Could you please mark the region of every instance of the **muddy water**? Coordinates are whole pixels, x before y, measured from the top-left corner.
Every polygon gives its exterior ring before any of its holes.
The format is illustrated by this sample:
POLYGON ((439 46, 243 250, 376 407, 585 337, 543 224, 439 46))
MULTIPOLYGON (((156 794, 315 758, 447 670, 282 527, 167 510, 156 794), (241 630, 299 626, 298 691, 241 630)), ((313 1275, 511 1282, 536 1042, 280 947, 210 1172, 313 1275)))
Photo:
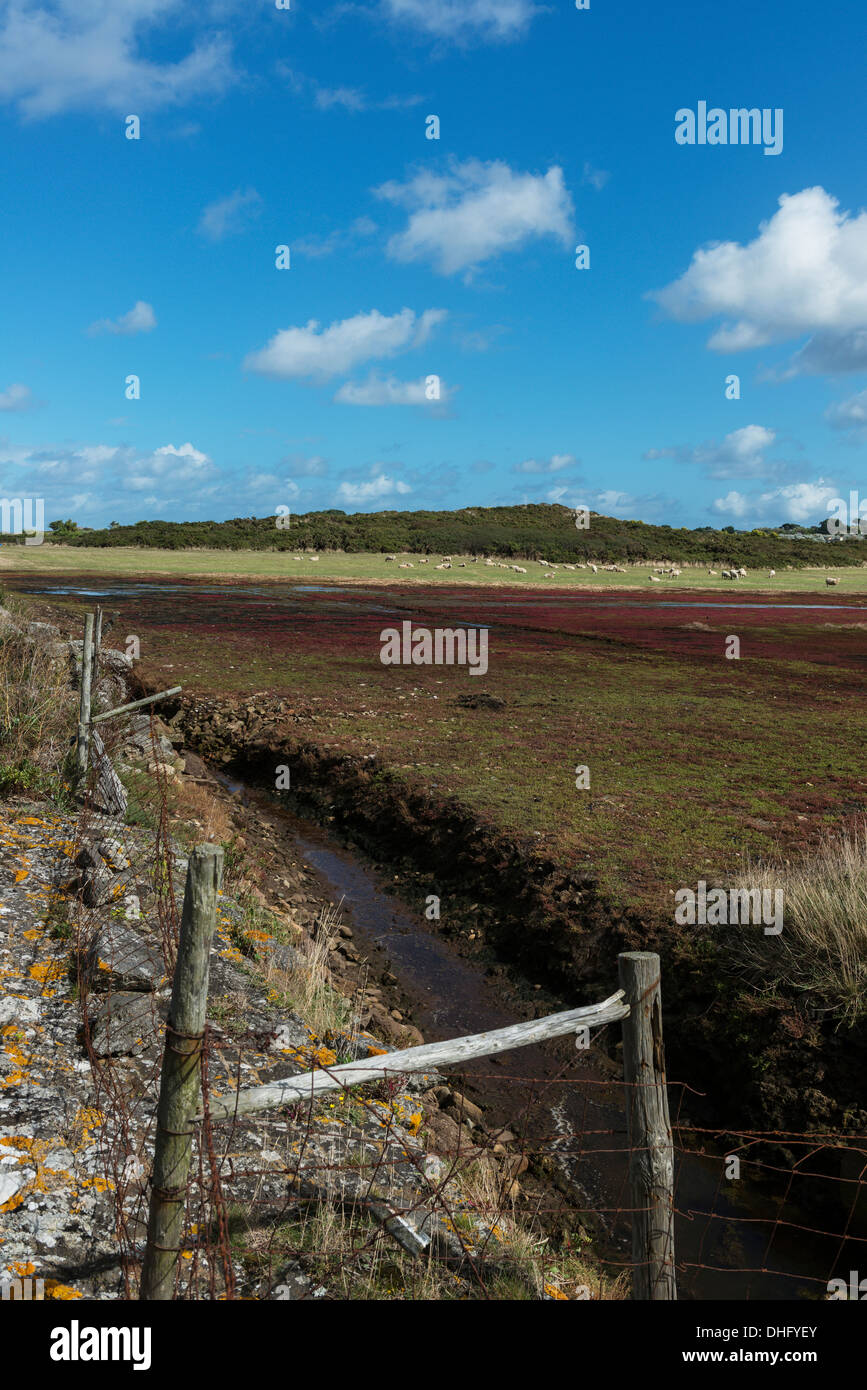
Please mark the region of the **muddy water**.
MULTIPOLYGON (((613 1272, 629 1264, 627 1140, 621 1088, 609 1061, 593 1050, 578 1051, 571 1037, 553 1043, 527 1047, 465 1065, 466 1089, 485 1107, 487 1125, 513 1124, 528 1137, 528 1150, 537 1151, 543 1144, 568 1182, 569 1204, 576 1220, 595 1227, 594 1247, 613 1272)), ((336 903, 341 901, 358 949, 392 971, 426 1040, 432 1042, 524 1022, 530 1014, 498 976, 491 978, 484 963, 466 959, 431 924, 388 891, 381 876, 318 825, 277 805, 268 797, 268 810, 282 821, 297 850, 322 881, 336 903)), ((821 1296, 837 1255, 841 1270, 849 1256, 839 1251, 840 1240, 809 1238, 785 1223, 802 1221, 779 1197, 752 1189, 747 1180, 725 1182, 721 1158, 679 1151, 676 1166, 676 1244, 679 1297, 688 1299, 777 1300, 821 1296)), ((223 776, 219 779, 241 798, 258 800, 261 794, 223 776)), ((572 999, 552 1003, 547 1013, 589 1002, 572 999)), ((550 1205, 560 1209, 564 1199, 552 1185, 550 1205)))

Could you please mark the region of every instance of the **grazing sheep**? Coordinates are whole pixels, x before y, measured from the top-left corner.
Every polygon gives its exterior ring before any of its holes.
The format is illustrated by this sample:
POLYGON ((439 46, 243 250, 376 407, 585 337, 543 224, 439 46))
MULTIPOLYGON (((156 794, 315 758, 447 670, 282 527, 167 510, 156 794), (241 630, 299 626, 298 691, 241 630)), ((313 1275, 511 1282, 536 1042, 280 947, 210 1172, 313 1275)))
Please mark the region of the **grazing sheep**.
POLYGON ((514 565, 511 567, 514 572, 522 573, 526 574, 527 572, 526 568, 516 565, 514 565))
POLYGON ((598 567, 594 564, 590 563, 589 566, 590 569, 595 575, 598 571, 598 567))
POLYGON ((440 563, 434 567, 438 570, 447 570, 451 568, 451 565, 446 563, 440 563))
POLYGON ((771 578, 775 577, 776 573, 775 569, 771 569, 768 574, 768 577, 771 578))
POLYGON ((716 571, 712 569, 707 572, 709 576, 715 576, 717 575, 717 571, 716 571))
POLYGON ((661 579, 656 575, 650 573, 649 578, 651 582, 661 582, 661 579))
POLYGON ((425 564, 429 563, 428 559, 423 557, 419 559, 419 564, 425 564))
POLYGON ((835 577, 826 577, 825 584, 826 582, 826 586, 831 586, 839 584, 839 578, 835 577))
POLYGON ((317 555, 313 556, 308 557, 311 562, 318 562, 320 557, 317 555))

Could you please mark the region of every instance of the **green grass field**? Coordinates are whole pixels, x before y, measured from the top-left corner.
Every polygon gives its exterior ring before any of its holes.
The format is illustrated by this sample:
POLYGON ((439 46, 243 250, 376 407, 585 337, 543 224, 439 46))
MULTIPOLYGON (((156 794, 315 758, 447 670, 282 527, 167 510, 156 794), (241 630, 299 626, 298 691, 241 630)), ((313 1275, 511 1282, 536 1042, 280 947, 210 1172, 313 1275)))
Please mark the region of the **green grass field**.
POLYGON ((46 543, 35 547, 5 546, 0 555, 0 574, 33 573, 73 576, 89 574, 132 576, 279 578, 308 583, 335 582, 442 585, 469 584, 554 588, 640 588, 659 594, 667 589, 775 592, 814 594, 833 592, 825 583, 826 574, 840 578, 833 594, 867 593, 867 565, 827 570, 818 565, 805 570, 786 570, 769 579, 767 569, 757 570, 735 583, 709 574, 705 566, 682 567, 680 578, 664 578, 657 585, 648 578, 656 566, 649 563, 626 568, 626 574, 557 568, 555 572, 533 560, 515 560, 527 569, 526 575, 454 555, 452 570, 436 570, 440 556, 431 556, 424 565, 419 555, 400 555, 397 562, 386 562, 382 554, 323 552, 317 562, 306 556, 299 560, 289 552, 209 550, 174 551, 145 548, 92 548, 59 546, 46 543), (400 569, 400 563, 412 563, 413 569, 400 569))

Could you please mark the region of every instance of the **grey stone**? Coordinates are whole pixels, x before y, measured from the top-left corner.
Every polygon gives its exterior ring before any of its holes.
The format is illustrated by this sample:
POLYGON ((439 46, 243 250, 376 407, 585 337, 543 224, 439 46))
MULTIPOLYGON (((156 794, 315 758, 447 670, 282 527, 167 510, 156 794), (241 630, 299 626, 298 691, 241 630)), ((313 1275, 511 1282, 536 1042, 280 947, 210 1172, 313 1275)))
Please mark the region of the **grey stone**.
POLYGON ((104 838, 96 846, 98 852, 110 868, 118 872, 129 867, 130 862, 125 853, 123 844, 118 839, 104 838))
POLYGON ((83 902, 87 907, 94 908, 107 900, 112 879, 112 873, 95 847, 86 843, 79 852, 74 861, 74 866, 81 871, 79 881, 83 902))
POLYGON ((0 1028, 9 1025, 26 1026, 38 1021, 40 1014, 40 1007, 38 999, 10 996, 0 999, 0 1028))
POLYGON ((165 970, 161 952, 137 933, 121 922, 114 921, 99 929, 86 951, 84 964, 91 981, 91 987, 96 990, 149 991, 156 989, 165 980, 165 970))
POLYGON ((90 1018, 90 1040, 96 1055, 101 1057, 125 1055, 141 1052, 156 1041, 159 1022, 165 1019, 168 1009, 167 998, 140 992, 113 993, 92 1012, 90 1018))

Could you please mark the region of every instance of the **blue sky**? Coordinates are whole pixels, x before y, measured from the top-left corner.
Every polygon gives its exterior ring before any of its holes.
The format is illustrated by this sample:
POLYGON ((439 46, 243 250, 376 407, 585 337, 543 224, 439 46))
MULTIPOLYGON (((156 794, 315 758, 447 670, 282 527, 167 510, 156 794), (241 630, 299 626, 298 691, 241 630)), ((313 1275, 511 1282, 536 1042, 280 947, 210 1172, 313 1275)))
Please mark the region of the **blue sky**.
POLYGON ((674 525, 818 522, 834 496, 867 495, 867 243, 863 143, 867 120, 862 7, 738 0, 723 7, 560 0, 292 0, 288 11, 269 0, 0 0, 0 245, 0 485, 5 496, 45 498, 46 515, 94 525, 145 518, 200 519, 318 509, 446 508, 551 500, 674 525), (678 144, 676 112, 707 107, 782 110, 782 151, 767 155, 762 144, 678 144), (140 117, 140 140, 126 139, 127 116, 140 117), (575 268, 577 245, 590 247, 589 269, 575 268), (728 375, 740 377, 740 399, 726 399, 728 375), (140 400, 125 398, 128 376, 140 378, 140 400), (290 269, 274 266, 279 245, 290 247, 290 269), (426 139, 429 115, 440 117, 440 139, 426 139))

